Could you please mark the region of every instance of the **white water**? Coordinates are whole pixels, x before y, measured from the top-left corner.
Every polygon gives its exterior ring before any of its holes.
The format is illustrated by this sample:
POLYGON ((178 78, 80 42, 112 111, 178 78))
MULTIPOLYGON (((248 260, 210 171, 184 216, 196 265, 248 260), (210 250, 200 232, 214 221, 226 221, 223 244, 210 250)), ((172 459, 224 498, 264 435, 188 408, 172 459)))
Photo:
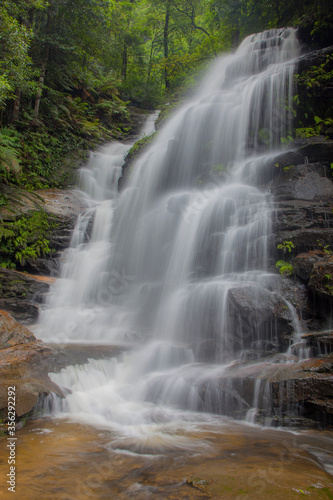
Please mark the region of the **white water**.
POLYGON ((277 276, 268 271, 268 245, 271 234, 271 199, 259 188, 266 157, 279 150, 282 137, 287 137, 292 121, 286 109, 292 98, 294 63, 298 53, 298 44, 293 29, 266 32, 246 38, 235 54, 224 56, 215 63, 194 98, 179 109, 159 133, 148 150, 137 161, 125 190, 117 197, 117 186, 128 145, 114 144, 93 155, 90 162, 82 172, 82 184, 90 207, 80 218, 59 280, 53 288, 46 310, 42 312, 38 334, 46 341, 135 345, 135 349, 120 360, 91 361, 85 366, 68 368, 52 378, 60 385, 71 389, 61 409, 74 417, 109 426, 126 436, 148 437, 152 431, 168 433, 168 426, 212 417, 190 413, 203 410, 226 414, 235 408, 251 410, 230 381, 221 382, 224 373, 249 350, 262 352, 266 343, 277 341, 274 327, 262 329, 255 308, 248 313, 248 329, 244 329, 239 311, 233 307, 232 294, 242 294, 245 288, 254 304, 276 297, 277 276), (92 225, 91 234, 86 230, 92 225))

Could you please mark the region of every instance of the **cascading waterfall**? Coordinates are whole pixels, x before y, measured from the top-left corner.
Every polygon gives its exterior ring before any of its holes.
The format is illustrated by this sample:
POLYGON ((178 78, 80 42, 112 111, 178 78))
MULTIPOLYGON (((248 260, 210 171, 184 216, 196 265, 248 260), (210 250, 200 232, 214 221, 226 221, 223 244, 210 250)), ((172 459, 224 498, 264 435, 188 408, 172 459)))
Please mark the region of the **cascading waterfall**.
MULTIPOLYGON (((261 190, 266 159, 279 151, 282 137, 286 137, 291 128, 289 106, 292 100, 294 68, 299 49, 294 29, 269 30, 246 38, 235 54, 224 56, 215 63, 194 97, 180 108, 158 134, 147 151, 138 159, 125 188, 118 197, 117 190, 123 159, 129 146, 114 144, 94 155, 81 175, 89 207, 79 220, 63 266, 62 275, 54 287, 41 317, 38 334, 46 341, 115 344, 126 345, 130 349, 121 360, 91 361, 82 367, 69 367, 52 378, 59 384, 72 390, 61 405, 63 411, 92 422, 110 426, 124 434, 146 434, 152 425, 190 419, 193 411, 205 411, 244 417, 251 408, 237 390, 242 383, 241 377, 224 379, 225 372, 237 361, 264 354, 268 344, 276 342, 277 333, 274 323, 266 324, 260 318, 255 305, 277 298, 276 284, 279 277, 269 271, 268 247, 271 236, 271 214, 273 205, 268 193, 261 190), (254 307, 247 311, 246 323, 237 304, 245 298, 254 307)), ((258 399, 259 383, 253 399, 258 399)))

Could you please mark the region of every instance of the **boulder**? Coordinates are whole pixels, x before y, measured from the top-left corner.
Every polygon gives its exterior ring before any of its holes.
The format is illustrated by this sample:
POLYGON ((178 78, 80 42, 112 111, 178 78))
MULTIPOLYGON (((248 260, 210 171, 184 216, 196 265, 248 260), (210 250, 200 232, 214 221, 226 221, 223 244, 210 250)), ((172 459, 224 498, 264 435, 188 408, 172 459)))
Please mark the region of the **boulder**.
POLYGON ((36 339, 34 335, 25 327, 17 322, 6 312, 0 310, 0 412, 2 412, 8 407, 8 387, 15 387, 16 398, 15 403, 15 409, 17 417, 21 417, 26 414, 32 411, 41 398, 53 392, 59 396, 63 397, 61 390, 49 379, 47 370, 48 360, 51 352, 42 341, 36 339))
POLYGON ((45 298, 50 286, 54 279, 50 278, 36 277, 21 272, 0 268, 0 308, 11 312, 15 318, 20 321, 34 321, 38 318, 39 305, 44 302, 45 298))
POLYGON ((319 250, 315 250, 306 253, 302 253, 296 256, 296 257, 293 261, 293 266, 294 274, 300 278, 304 282, 308 283, 312 274, 313 268, 316 263, 321 262, 326 255, 323 251, 319 250))
POLYGON ((275 357, 260 363, 240 363, 229 366, 218 376, 209 379, 209 374, 198 383, 198 392, 200 404, 197 409, 225 414, 237 418, 245 418, 249 411, 255 415, 254 421, 264 424, 295 426, 315 427, 319 424, 324 427, 333 423, 333 359, 317 358, 291 363, 281 362, 275 357))
POLYGON ((235 345, 240 349, 253 349, 259 353, 272 353, 287 349, 291 336, 294 331, 293 318, 292 313, 286 302, 280 295, 258 286, 253 285, 244 287, 231 288, 228 293, 229 311, 231 322, 230 328, 234 333, 233 337, 235 345))
POLYGON ((279 199, 286 200, 290 199, 295 200, 318 201, 331 201, 333 198, 333 185, 332 180, 326 177, 326 167, 320 163, 316 163, 314 164, 306 164, 295 166, 290 166, 287 171, 283 171, 279 177, 272 182, 271 189, 271 193, 279 199))
POLYGON ((308 164, 315 163, 328 163, 332 162, 333 154, 333 140, 327 140, 322 136, 315 136, 310 138, 304 139, 299 139, 289 142, 287 149, 296 153, 302 157, 307 159, 308 164))
POLYGON ((319 262, 314 263, 311 274, 309 282, 309 288, 315 294, 325 298, 333 299, 333 255, 327 255, 319 262))

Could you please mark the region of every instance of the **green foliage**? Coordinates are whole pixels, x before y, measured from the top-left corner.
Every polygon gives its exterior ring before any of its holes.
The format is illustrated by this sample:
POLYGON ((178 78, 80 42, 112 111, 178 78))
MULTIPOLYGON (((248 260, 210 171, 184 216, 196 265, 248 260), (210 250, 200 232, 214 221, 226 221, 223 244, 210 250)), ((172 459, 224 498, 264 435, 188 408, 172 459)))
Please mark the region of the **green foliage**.
POLYGON ((318 134, 315 128, 311 127, 301 127, 303 128, 299 128, 295 129, 295 132, 296 138, 311 138, 309 137, 317 136, 318 134))
MULTIPOLYGON (((278 268, 281 275, 291 275, 293 272, 293 267, 290 263, 283 260, 280 260, 276 262, 276 268, 278 268)), ((291 253, 294 248, 296 248, 296 247, 292 241, 284 241, 284 242, 278 245, 277 247, 279 250, 283 250, 283 254, 288 253, 286 252, 291 253)))
MULTIPOLYGON (((267 28, 278 27, 302 16, 312 16, 314 34, 318 33, 328 18, 329 10, 323 0, 318 0, 318 9, 313 9, 308 0, 301 4, 296 0, 235 0, 137 0, 133 1, 79 0, 2 0, 0 7, 0 107, 1 111, 0 148, 0 174, 3 180, 13 182, 31 189, 49 186, 63 185, 62 169, 65 157, 71 157, 76 149, 88 149, 101 142, 120 137, 131 129, 128 104, 151 109, 168 100, 179 99, 179 95, 194 87, 204 67, 218 52, 228 50, 237 45, 244 36, 267 28), (15 143, 5 145, 2 130, 17 130, 19 134, 15 143)), ((312 90, 332 77, 331 61, 328 57, 325 62, 299 77, 299 85, 312 90)), ((300 123, 299 136, 309 137, 319 130, 322 134, 329 125, 326 116, 322 122, 316 122, 306 130, 300 123)), ((263 143, 270 143, 267 134, 263 128, 259 133, 263 143)), ((293 104, 299 105, 300 97, 296 96, 293 104)), ((290 143, 291 136, 281 141, 290 143)))
POLYGON ((0 129, 0 178, 10 179, 14 176, 18 176, 20 172, 20 151, 21 147, 20 140, 21 135, 13 129, 8 128, 0 129))
POLYGON ((323 252, 328 255, 333 255, 333 251, 331 250, 330 249, 330 245, 324 245, 317 240, 318 245, 323 252))
POLYGON ((28 262, 42 255, 49 255, 51 252, 48 236, 55 224, 45 212, 38 212, 36 211, 29 215, 24 216, 14 221, 5 221, 0 228, 0 267, 11 268, 15 268, 17 264, 23 266, 28 262))
POLYGON ((30 78, 30 68, 31 60, 28 54, 29 46, 32 36, 32 32, 23 25, 11 12, 12 2, 4 1, 0 7, 0 100, 0 108, 4 106, 6 99, 14 97, 14 92, 16 88, 23 85, 25 81, 30 78))
POLYGON ((290 165, 286 165, 288 166, 283 167, 284 172, 288 172, 290 169, 294 167, 294 165, 292 164, 290 165))
POLYGON ((287 145, 293 140, 293 136, 289 134, 287 137, 281 137, 281 144, 287 145))
POLYGON ((296 248, 296 247, 293 242, 289 241, 284 241, 283 243, 278 245, 277 247, 278 249, 282 249, 284 254, 285 253, 287 252, 291 253, 292 249, 296 248))
POLYGON ((285 261, 281 260, 280 260, 276 262, 276 268, 278 268, 281 275, 291 275, 293 272, 293 266, 289 263, 285 261))
POLYGON ((308 71, 304 71, 301 75, 296 75, 296 80, 298 84, 303 85, 309 90, 321 87, 326 84, 333 80, 333 69, 330 70, 329 68, 332 64, 333 60, 333 55, 327 55, 325 62, 317 66, 312 66, 308 71))
MULTIPOLYGON (((290 165, 284 166, 283 168, 284 172, 288 172, 290 169, 294 167, 294 165, 292 164, 290 165)), ((275 167, 279 168, 281 166, 279 165, 281 164, 277 163, 276 162, 275 167)))
POLYGON ((156 136, 157 132, 154 132, 154 133, 148 136, 143 137, 143 138, 135 143, 129 151, 126 158, 129 159, 134 157, 138 155, 145 147, 151 143, 156 136))
POLYGON ((332 285, 333 278, 331 274, 327 274, 324 276, 326 283, 324 283, 324 286, 329 293, 329 294, 333 294, 333 283, 332 285))
POLYGON ((317 116, 314 116, 314 120, 315 124, 314 123, 313 127, 298 128, 295 130, 296 136, 296 138, 309 138, 313 136, 317 136, 323 133, 325 133, 326 129, 332 126, 333 124, 333 119, 331 118, 323 119, 317 116))

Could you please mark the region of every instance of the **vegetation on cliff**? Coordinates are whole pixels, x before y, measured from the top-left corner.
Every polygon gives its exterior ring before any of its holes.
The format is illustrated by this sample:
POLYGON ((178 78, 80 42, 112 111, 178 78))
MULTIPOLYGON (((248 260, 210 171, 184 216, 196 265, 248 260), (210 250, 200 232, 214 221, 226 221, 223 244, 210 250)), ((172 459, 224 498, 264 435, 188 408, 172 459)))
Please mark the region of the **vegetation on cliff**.
MULTIPOLYGON (((0 7, 0 206, 7 206, 9 188, 31 190, 52 187, 65 187, 74 182, 73 170, 96 144, 128 135, 133 125, 131 118, 133 108, 153 108, 167 101, 175 101, 186 89, 195 86, 196 80, 208 61, 218 53, 235 47, 247 34, 265 29, 290 24, 298 25, 304 42, 318 48, 328 44, 333 21, 332 13, 324 0, 311 1, 263 0, 129 0, 4 0, 0 7)), ((307 137, 321 133, 331 135, 333 111, 331 105, 327 106, 325 99, 332 80, 333 62, 332 55, 328 54, 315 65, 301 72, 296 82, 299 89, 293 110, 297 123, 294 137, 307 137), (314 105, 309 105, 309 95, 314 105)), ((20 236, 21 226, 32 222, 20 216, 15 221, 4 219, 0 235, 2 254, 1 265, 6 267, 24 263, 26 255, 33 245, 34 251, 49 254, 48 239, 43 236, 34 242, 24 242, 21 249, 15 242, 20 236)), ((34 223, 33 233, 40 234, 39 225, 34 223)), ((139 144, 130 153, 135 153, 145 144, 139 144)))
POLYGON ((4 0, 0 7, 0 176, 2 182, 12 183, 31 188, 54 186, 62 187, 70 182, 70 175, 60 170, 67 156, 69 164, 77 160, 77 152, 91 148, 94 144, 128 133, 131 126, 128 105, 153 108, 179 90, 180 86, 193 86, 197 71, 218 53, 237 45, 243 37, 252 32, 298 22, 306 38, 319 46, 326 43, 332 24, 332 13, 324 0, 302 2, 281 0, 259 1, 245 0, 138 0, 4 0))

